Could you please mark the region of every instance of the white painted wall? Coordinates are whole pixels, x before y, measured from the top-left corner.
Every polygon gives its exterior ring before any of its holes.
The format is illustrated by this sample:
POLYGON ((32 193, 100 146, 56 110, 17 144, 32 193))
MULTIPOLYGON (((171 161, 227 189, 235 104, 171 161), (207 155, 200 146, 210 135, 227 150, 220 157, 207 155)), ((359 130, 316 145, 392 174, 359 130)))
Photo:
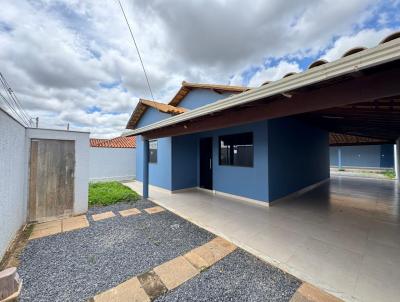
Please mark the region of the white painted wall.
MULTIPOLYGON (((81 132, 58 130, 38 129, 34 128, 26 129, 26 151, 27 160, 29 160, 30 143, 31 139, 44 139, 67 140, 75 140, 75 162, 74 185, 74 206, 73 213, 74 215, 84 213, 88 210, 88 194, 89 172, 89 133, 85 132, 81 132)), ((28 173, 26 173, 26 184, 28 184, 28 173)))
POLYGON ((90 160, 89 169, 90 181, 98 181, 121 180, 131 180, 135 179, 136 173, 136 148, 106 148, 90 147, 90 160))
POLYGON ((27 214, 27 204, 25 198, 25 175, 26 171, 25 152, 25 128, 5 112, 0 109, 0 259, 2 258, 8 247, 19 229, 25 222, 27 214))

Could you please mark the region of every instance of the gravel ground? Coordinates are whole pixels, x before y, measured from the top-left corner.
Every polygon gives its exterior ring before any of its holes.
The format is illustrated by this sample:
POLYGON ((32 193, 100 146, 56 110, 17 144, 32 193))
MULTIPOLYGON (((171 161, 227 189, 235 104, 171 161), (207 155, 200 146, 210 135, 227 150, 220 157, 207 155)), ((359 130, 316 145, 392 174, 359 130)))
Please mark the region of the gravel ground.
MULTIPOLYGON (((134 203, 120 203, 112 206, 91 208, 87 213, 91 227, 30 241, 21 255, 21 262, 18 271, 24 282, 20 301, 85 301, 96 294, 118 285, 127 279, 145 272, 159 265, 211 240, 215 236, 200 228, 167 211, 151 215, 144 212, 140 215, 125 217, 119 216, 118 211, 134 207, 144 209, 156 205, 145 200, 134 203), (112 210, 118 216, 95 223, 89 215, 112 210)), ((160 301, 289 301, 301 282, 295 278, 261 261, 244 251, 238 249, 211 268, 156 300, 160 301)))
POLYGON ((122 203, 112 206, 91 208, 88 214, 110 211, 114 211, 116 217, 100 221, 93 222, 89 215, 90 227, 83 229, 42 238, 28 242, 21 256, 21 261, 18 271, 24 282, 20 301, 84 301, 98 293, 113 287, 131 277, 147 271, 152 268, 211 240, 214 236, 173 214, 167 211, 161 213, 150 215, 144 212, 139 215, 127 217, 120 217, 117 211, 133 207, 141 209, 156 206, 149 201, 139 201, 134 204, 122 203))
POLYGON ((237 250, 223 259, 206 271, 203 272, 174 290, 159 298, 155 301, 161 302, 184 301, 247 301, 255 302, 258 301, 289 301, 297 289, 301 285, 301 281, 290 275, 276 268, 265 263, 241 249, 237 250))

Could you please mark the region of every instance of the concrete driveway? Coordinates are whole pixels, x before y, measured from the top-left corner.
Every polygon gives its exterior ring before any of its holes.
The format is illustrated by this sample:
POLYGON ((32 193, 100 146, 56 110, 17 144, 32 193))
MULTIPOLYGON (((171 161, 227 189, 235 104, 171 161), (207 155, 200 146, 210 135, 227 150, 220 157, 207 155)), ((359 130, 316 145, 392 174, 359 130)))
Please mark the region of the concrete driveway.
MULTIPOLYGON (((150 190, 150 199, 186 219, 214 233, 231 241, 240 247, 288 272, 301 279, 311 283, 347 301, 397 301, 400 294, 400 227, 400 208, 398 183, 392 181, 337 177, 304 195, 274 205, 269 208, 238 200, 196 190, 171 194, 155 189, 150 190)), ((141 193, 140 183, 134 182, 127 185, 141 193)))

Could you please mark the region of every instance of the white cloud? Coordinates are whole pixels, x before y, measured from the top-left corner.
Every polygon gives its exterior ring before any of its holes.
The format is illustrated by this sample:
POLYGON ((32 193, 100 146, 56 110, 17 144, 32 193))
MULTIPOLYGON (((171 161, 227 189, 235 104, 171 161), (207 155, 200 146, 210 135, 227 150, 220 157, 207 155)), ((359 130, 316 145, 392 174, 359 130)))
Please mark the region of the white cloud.
POLYGON ((353 35, 343 36, 336 40, 333 46, 326 51, 322 58, 328 61, 332 61, 342 57, 344 53, 353 48, 358 47, 364 47, 368 48, 376 46, 388 35, 394 31, 390 29, 383 29, 379 30, 371 29, 366 29, 360 31, 353 35))
MULTIPOLYGON (((200 1, 122 0, 142 55, 156 99, 166 102, 175 92, 182 80, 192 81, 243 84, 242 74, 250 65, 261 69, 251 78, 250 85, 259 85, 262 81, 278 79, 289 71, 299 71, 300 66, 289 58, 268 69, 263 68, 265 58, 277 57, 296 58, 322 53, 335 37, 346 37, 338 40, 325 56, 333 58, 349 45, 373 43, 384 30, 375 33, 361 32, 359 41, 353 30, 377 12, 377 2, 372 0, 337 0, 333 5, 331 1, 306 0, 302 1, 254 0, 250 4, 241 0, 223 1, 200 1)), ((115 136, 121 133, 139 97, 150 98, 139 61, 117 1, 42 0, 38 1, 6 0, 1 3, 2 13, 0 17, 0 71, 5 75, 30 115, 40 117, 41 127, 65 127, 68 122, 72 130, 92 130, 92 136, 115 136), (109 89, 100 87, 111 83, 120 83, 109 89), (90 110, 95 107, 101 110, 90 110)))
POLYGON ((294 62, 280 61, 278 65, 271 67, 267 66, 254 74, 249 83, 248 87, 258 87, 263 83, 269 81, 274 81, 280 79, 285 75, 291 72, 296 72, 296 73, 301 71, 300 66, 294 62))

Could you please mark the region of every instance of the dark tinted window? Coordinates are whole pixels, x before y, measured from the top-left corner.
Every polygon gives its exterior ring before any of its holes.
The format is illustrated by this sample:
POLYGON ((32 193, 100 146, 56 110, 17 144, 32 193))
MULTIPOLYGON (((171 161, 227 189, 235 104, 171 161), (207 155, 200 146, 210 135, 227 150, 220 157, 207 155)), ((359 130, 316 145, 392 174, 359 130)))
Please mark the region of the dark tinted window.
POLYGON ((237 166, 252 167, 253 165, 253 133, 242 133, 240 134, 228 135, 219 137, 219 165, 225 165, 237 166))
POLYGON ((157 163, 157 157, 158 145, 158 141, 156 140, 150 140, 149 143, 149 162, 152 163, 157 163))

